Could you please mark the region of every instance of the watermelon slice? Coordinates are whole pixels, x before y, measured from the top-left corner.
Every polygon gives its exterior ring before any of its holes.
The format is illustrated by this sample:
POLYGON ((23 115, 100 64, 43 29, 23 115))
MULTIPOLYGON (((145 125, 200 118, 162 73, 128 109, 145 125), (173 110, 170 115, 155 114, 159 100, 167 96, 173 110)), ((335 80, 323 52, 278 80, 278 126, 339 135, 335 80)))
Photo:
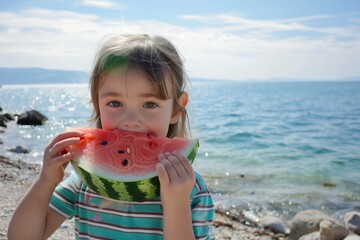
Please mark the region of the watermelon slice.
POLYGON ((76 130, 84 132, 84 138, 77 144, 72 146, 71 150, 75 152, 75 157, 71 162, 75 171, 82 180, 94 191, 101 195, 123 201, 143 201, 152 199, 160 195, 160 184, 156 172, 156 166, 159 161, 157 156, 161 153, 177 151, 188 157, 190 163, 193 163, 199 146, 198 140, 191 140, 183 138, 175 138, 155 137, 144 133, 140 133, 118 130, 108 130, 85 128, 72 128, 72 130, 76 130))

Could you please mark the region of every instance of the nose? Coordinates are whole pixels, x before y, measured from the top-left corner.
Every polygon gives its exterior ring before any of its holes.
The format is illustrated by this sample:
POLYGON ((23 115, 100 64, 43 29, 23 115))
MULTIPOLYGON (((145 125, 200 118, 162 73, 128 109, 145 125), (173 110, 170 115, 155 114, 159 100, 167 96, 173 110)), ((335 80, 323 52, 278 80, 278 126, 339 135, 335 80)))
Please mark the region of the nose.
POLYGON ((140 121, 139 116, 136 112, 136 111, 128 109, 123 115, 122 128, 125 128, 125 130, 130 130, 135 129, 140 127, 140 121))

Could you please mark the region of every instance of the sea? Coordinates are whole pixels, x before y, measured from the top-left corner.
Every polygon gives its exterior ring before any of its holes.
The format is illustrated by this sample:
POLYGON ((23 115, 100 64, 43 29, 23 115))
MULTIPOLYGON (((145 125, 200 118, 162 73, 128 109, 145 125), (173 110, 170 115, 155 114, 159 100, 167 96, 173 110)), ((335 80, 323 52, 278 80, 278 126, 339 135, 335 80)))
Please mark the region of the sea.
MULTIPOLYGON (((290 220, 298 211, 308 209, 318 209, 340 220, 345 213, 353 210, 360 211, 360 82, 280 82, 208 81, 193 81, 189 88, 190 101, 188 109, 193 138, 200 139, 200 148, 193 166, 204 178, 213 195, 215 206, 233 214, 244 214, 253 219, 266 215, 273 215, 290 220)), ((33 163, 41 163, 44 147, 56 134, 71 126, 91 126, 89 120, 92 111, 87 84, 67 84, 59 85, 3 85, 0 89, 0 105, 8 114, 21 113, 34 108, 49 118, 44 126, 19 126, 14 122, 9 122, 7 127, 0 137, 4 143, 0 147, 0 155, 33 163), (27 154, 15 154, 6 150, 20 145, 32 151, 27 154)))

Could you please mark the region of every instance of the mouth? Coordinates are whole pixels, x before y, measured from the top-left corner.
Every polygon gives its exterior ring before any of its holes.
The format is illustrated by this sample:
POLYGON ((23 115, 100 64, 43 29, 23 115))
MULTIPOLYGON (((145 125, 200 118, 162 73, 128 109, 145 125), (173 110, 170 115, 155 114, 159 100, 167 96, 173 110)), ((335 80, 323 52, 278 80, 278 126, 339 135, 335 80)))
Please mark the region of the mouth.
POLYGON ((149 132, 145 135, 148 137, 156 137, 154 133, 150 132, 149 132))
POLYGON ((148 137, 153 138, 151 137, 156 137, 156 134, 152 132, 148 131, 150 132, 142 131, 135 131, 120 129, 111 129, 114 130, 128 131, 130 132, 141 133, 147 136, 148 137))

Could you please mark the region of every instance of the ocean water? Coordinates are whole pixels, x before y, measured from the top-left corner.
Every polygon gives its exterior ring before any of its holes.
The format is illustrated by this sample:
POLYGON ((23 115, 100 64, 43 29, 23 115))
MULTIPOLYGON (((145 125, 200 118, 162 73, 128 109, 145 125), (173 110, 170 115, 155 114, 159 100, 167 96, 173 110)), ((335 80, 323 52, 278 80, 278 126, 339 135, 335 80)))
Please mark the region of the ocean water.
MULTIPOLYGON (((204 176, 209 187, 213 193, 216 205, 228 208, 232 211, 241 211, 255 218, 269 213, 289 220, 298 210, 313 208, 320 209, 335 217, 340 218, 348 211, 360 209, 360 82, 244 82, 202 81, 192 83, 190 90, 190 102, 189 111, 193 137, 200 138, 200 150, 193 166, 204 176)), ((51 138, 68 126, 89 126, 90 110, 88 85, 7 85, 0 87, 0 105, 6 113, 20 113, 30 109, 37 109, 49 118, 45 125, 40 127, 18 126, 13 122, 8 124, 8 128, 0 136, 4 143, 0 148, 0 155, 4 155, 12 158, 41 163, 43 149, 51 138), (30 154, 14 154, 5 150, 17 145, 22 145, 31 150, 30 154)))

